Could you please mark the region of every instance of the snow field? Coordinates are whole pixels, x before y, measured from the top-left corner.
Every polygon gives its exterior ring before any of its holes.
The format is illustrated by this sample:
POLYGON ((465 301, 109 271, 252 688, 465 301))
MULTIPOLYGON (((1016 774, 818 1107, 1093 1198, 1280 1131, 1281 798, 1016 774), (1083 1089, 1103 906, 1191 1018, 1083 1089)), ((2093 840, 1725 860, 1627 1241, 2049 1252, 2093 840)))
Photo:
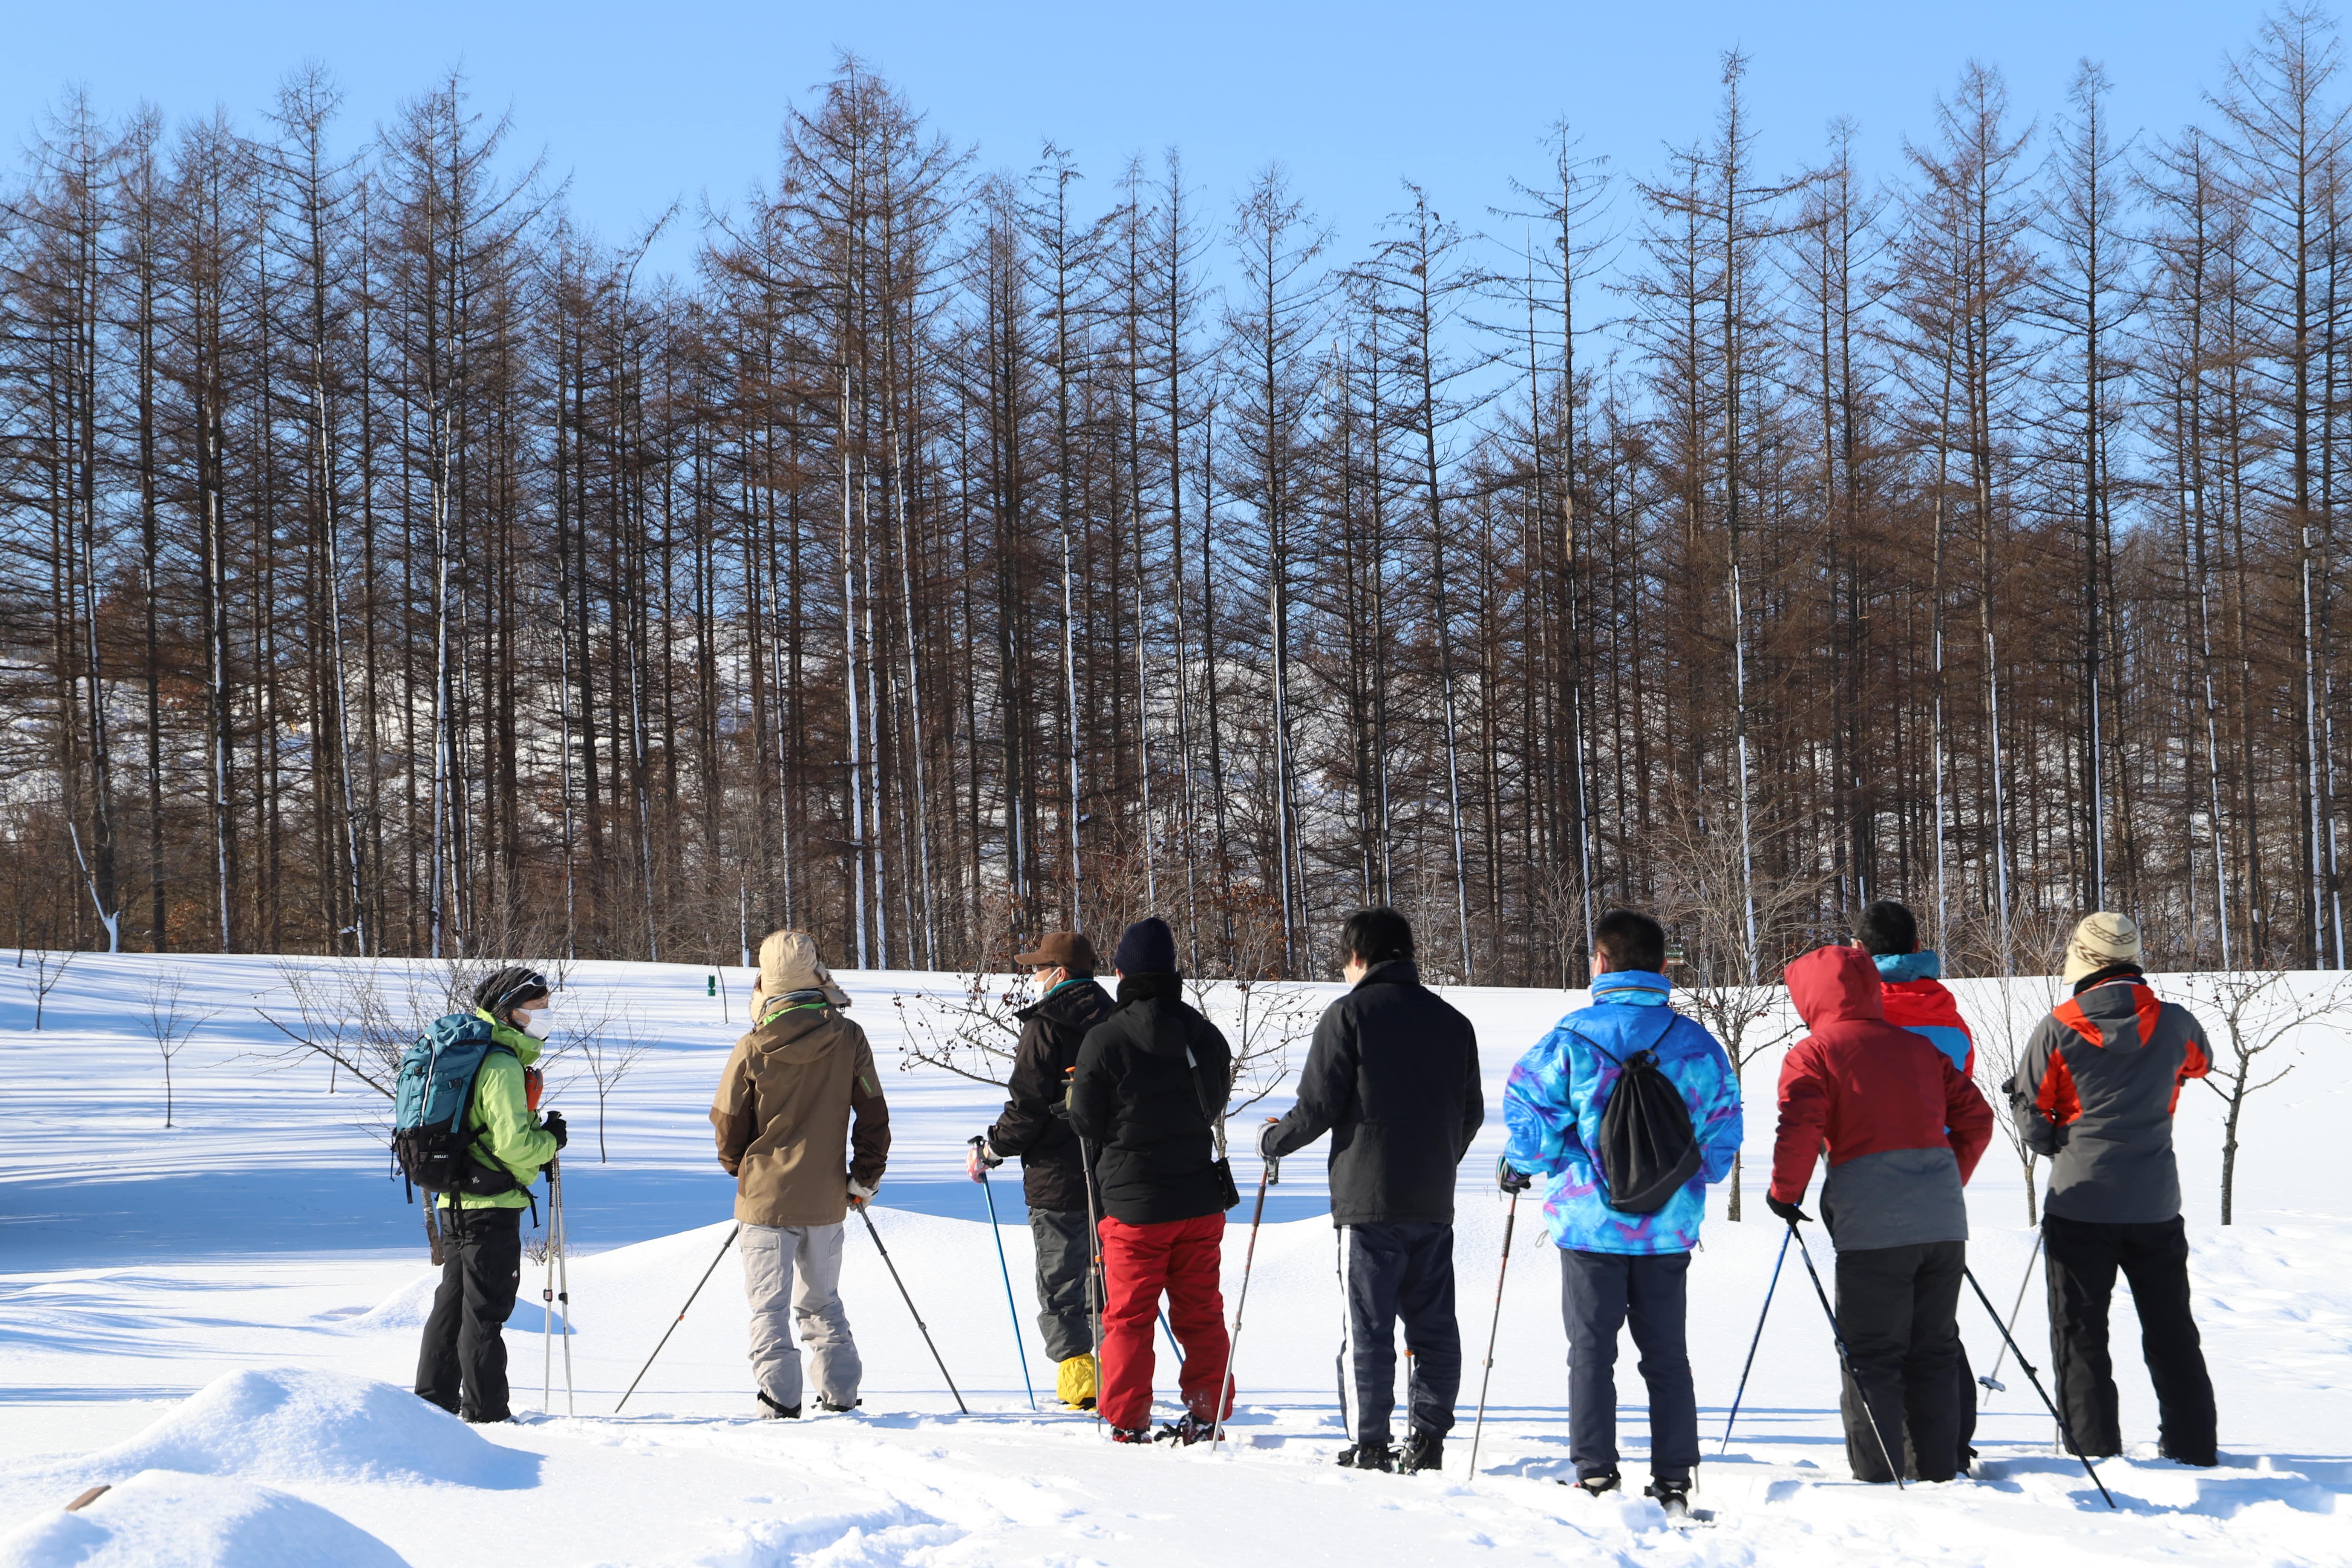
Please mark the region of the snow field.
MULTIPOLYGON (((533 1268, 507 1335, 520 1426, 470 1430, 405 1393, 429 1281, 415 1219, 361 1127, 376 1108, 308 1065, 268 1074, 238 1056, 268 1044, 251 1002, 276 984, 268 959, 171 959, 216 1019, 178 1061, 179 1129, 163 1132, 154 1051, 133 1015, 152 958, 78 960, 38 1036, 0 1005, 0 1563, 433 1562, 452 1554, 571 1563, 1160 1563, 1172 1554, 1284 1563, 1407 1559, 1669 1563, 2351 1563, 2352 1205, 2332 1172, 2352 1079, 2340 1044, 2314 1039, 2287 1085, 2249 1110, 2236 1226, 2213 1226, 2209 1097, 2190 1088, 2181 1126, 2199 1306, 2221 1403, 2222 1468, 2192 1472, 2153 1458, 2154 1413, 2121 1291, 2115 1340, 2132 1457, 2101 1466, 2124 1510, 2109 1514, 2076 1465, 2052 1454, 2050 1423, 2012 1360, 1979 1420, 1980 1479, 1898 1493, 1846 1479, 1829 1334, 1799 1260, 1788 1258, 1729 1451, 1717 1444, 1780 1241, 1780 1226, 1713 1217, 1692 1272, 1691 1345, 1708 1453, 1696 1501, 1717 1528, 1684 1535, 1638 1497, 1593 1501, 1554 1483, 1568 1467, 1557 1268, 1534 1205, 1521 1205, 1476 1479, 1465 1472, 1506 1211, 1491 1186, 1501 1079, 1519 1050, 1578 998, 1555 993, 1453 992, 1480 1027, 1490 1127, 1463 1167, 1456 1256, 1466 1378, 1443 1475, 1408 1479, 1337 1471, 1339 1300, 1319 1149, 1287 1162, 1257 1248, 1236 1371, 1243 1403, 1224 1451, 1111 1448, 1085 1418, 1028 1413, 982 1196, 961 1175, 961 1142, 992 1116, 996 1091, 930 1071, 890 1075, 895 1150, 876 1221, 973 1414, 960 1417, 871 1243, 853 1221, 842 1288, 868 1372, 860 1413, 782 1425, 751 1420, 740 1268, 723 1261, 621 1417, 612 1407, 726 1237, 729 1183, 710 1162, 705 1109, 721 1054, 740 1026, 740 971, 729 1027, 696 969, 582 964, 573 985, 627 998, 656 1043, 608 1110, 613 1163, 593 1164, 593 1103, 558 1070, 555 1094, 575 1128, 567 1173, 577 1417, 565 1416, 561 1344, 547 1356, 533 1268), (77 1515, 59 1505, 99 1481, 117 1488, 77 1515), (538 1415, 542 1358, 553 1363, 553 1415, 538 1415)), ((1997 1142, 1972 1190, 1972 1268, 2006 1311, 2032 1250, 2014 1162, 1997 1142)), ((1014 1164, 992 1182, 1031 1377, 1047 1399, 1014 1164)), ((885 1070, 898 1054, 891 995, 945 977, 845 974, 885 1070)), ((1757 1208, 1770 1137, 1771 1058, 1749 1067, 1747 1171, 1757 1208)), ((1638 1489, 1647 1433, 1630 1343, 1619 1363, 1623 1468, 1638 1489)), ((1990 1368, 1999 1339, 1981 1309, 1964 1298, 1961 1327, 1978 1372, 1990 1368)), ((2048 1361, 2037 1282, 2017 1328, 2028 1358, 2048 1361)), ((1234 1232, 1245 1227, 1256 1162, 1244 1154, 1234 1232)), ((1225 1252, 1230 1317, 1244 1248, 1234 1233, 1225 1252)), ((1825 1279, 1832 1254, 1808 1230, 1825 1279)))

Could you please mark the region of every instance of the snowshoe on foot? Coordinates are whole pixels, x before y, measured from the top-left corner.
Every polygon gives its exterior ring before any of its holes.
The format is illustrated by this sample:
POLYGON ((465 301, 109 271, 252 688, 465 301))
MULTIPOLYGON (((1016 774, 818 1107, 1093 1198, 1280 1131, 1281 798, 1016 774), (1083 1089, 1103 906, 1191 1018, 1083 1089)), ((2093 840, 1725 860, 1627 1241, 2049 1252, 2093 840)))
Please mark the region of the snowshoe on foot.
POLYGON ((1114 1426, 1109 1429, 1111 1442, 1118 1444, 1150 1445, 1154 1440, 1154 1436, 1150 1427, 1122 1428, 1114 1426))
POLYGON ((1410 1475, 1423 1471, 1435 1471, 1442 1468, 1443 1438, 1437 1435, 1415 1430, 1410 1436, 1398 1458, 1397 1468, 1399 1473, 1410 1475))
POLYGON ((1396 1457, 1390 1444, 1384 1442, 1352 1444, 1341 1449, 1336 1462, 1342 1468, 1392 1472, 1396 1468, 1396 1457))
POLYGON ((1687 1480, 1654 1479, 1644 1489, 1643 1495, 1658 1502, 1670 1523, 1686 1521, 1689 1517, 1688 1498, 1690 1484, 1687 1480))
POLYGON ((862 1399, 854 1399, 845 1404, 838 1404, 820 1394, 816 1402, 817 1408, 821 1411, 829 1414, 845 1414, 862 1405, 862 1399))
POLYGON ((1161 1427, 1157 1435, 1158 1440, 1173 1442, 1181 1446, 1191 1446, 1198 1442, 1211 1440, 1219 1435, 1213 1421, 1189 1412, 1179 1419, 1161 1427))
POLYGON ((761 1419, 798 1419, 802 1413, 800 1405, 786 1405, 777 1402, 761 1390, 757 1392, 757 1397, 760 1407, 759 1414, 761 1419))
POLYGON ((1563 1485, 1571 1485, 1584 1491, 1590 1496, 1597 1498, 1620 1489, 1622 1482, 1621 1471, 1613 1469, 1608 1472, 1579 1477, 1573 1481, 1562 1481, 1563 1485))
POLYGON ((1097 1366, 1092 1353, 1082 1353, 1058 1363, 1056 1377, 1056 1394, 1066 1407, 1075 1411, 1091 1411, 1097 1403, 1097 1366))

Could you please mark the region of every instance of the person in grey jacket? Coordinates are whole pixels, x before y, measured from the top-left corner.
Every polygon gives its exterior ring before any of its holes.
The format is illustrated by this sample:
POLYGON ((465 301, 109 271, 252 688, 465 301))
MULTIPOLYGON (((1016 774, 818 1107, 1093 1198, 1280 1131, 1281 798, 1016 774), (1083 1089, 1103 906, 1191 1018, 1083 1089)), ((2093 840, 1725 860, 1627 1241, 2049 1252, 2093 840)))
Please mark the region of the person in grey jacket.
POLYGON ((2216 1404, 2192 1310, 2172 1123, 2181 1087, 2210 1069, 2210 1043, 2192 1012, 2156 996, 2141 967, 2142 940, 2137 923, 2124 915, 2101 910, 2079 921, 2066 952, 2063 979, 2074 990, 2036 1028, 2015 1076, 2003 1086, 2027 1147, 2052 1162, 2042 1226, 2057 1395, 2077 1444, 2091 1458, 2119 1454, 2122 1443, 2109 1345, 2109 1305, 2118 1268, 2129 1283, 2141 1324, 2143 1352, 2159 1405, 2160 1452, 2180 1463, 2206 1468, 2218 1462, 2216 1404))
POLYGON ((1484 1121, 1475 1031, 1466 1017, 1418 983, 1411 926, 1397 911, 1381 907, 1354 913, 1340 932, 1343 972, 1352 989, 1329 1005, 1318 1025, 1292 1110, 1263 1130, 1259 1152, 1272 1161, 1330 1132, 1329 1179, 1333 1221, 1341 1233, 1357 1407, 1353 1442, 1339 1458, 1346 1467, 1411 1472, 1442 1467, 1442 1439, 1452 1426, 1462 1366, 1452 1261, 1455 1171, 1484 1121), (1396 1323, 1402 1317, 1412 1366, 1408 1396, 1411 1433, 1402 1456, 1391 1451, 1396 1323))

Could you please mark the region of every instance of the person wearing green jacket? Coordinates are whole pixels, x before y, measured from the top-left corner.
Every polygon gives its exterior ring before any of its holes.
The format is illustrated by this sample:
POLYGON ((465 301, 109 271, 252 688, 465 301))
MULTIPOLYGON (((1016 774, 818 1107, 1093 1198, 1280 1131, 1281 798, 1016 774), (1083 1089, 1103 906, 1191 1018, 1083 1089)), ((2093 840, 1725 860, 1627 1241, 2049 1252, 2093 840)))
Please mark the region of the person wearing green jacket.
POLYGON ((477 987, 473 1015, 450 1014, 433 1027, 446 1034, 488 1028, 492 1045, 478 1072, 465 1124, 477 1134, 469 1148, 471 1170, 457 1194, 444 1194, 444 1270, 425 1328, 415 1387, 418 1395, 471 1423, 509 1420, 507 1358, 500 1330, 515 1305, 520 1285, 521 1211, 531 1204, 527 1188, 564 1145, 568 1135, 561 1112, 549 1111, 542 1121, 533 1112, 526 1076, 551 1029, 550 988, 543 974, 511 965, 494 972, 477 987))

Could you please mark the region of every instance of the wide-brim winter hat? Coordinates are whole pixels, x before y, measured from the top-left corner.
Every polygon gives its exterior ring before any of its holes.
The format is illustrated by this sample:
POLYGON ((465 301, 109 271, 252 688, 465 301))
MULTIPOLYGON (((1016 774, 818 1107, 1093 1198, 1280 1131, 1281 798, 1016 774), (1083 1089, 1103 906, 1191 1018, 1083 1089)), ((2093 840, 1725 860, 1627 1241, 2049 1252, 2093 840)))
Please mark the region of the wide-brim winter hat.
POLYGON ((1176 952, 1171 929, 1159 917, 1148 917, 1127 927, 1117 948, 1114 962, 1115 967, 1121 975, 1176 973, 1176 952))
POLYGON ((1015 963, 1025 967, 1059 967, 1076 975, 1092 975, 1098 966, 1097 954, 1088 939, 1082 933, 1072 931, 1052 931, 1045 934, 1032 950, 1016 953, 1015 963))
POLYGON ((835 981, 819 956, 816 942, 809 933, 795 930, 779 930, 767 936, 761 945, 758 989, 762 997, 775 998, 798 991, 819 990, 833 1006, 847 1008, 852 999, 835 981))
POLYGON ((2084 917, 2074 929, 2065 952, 2062 982, 2070 985, 2102 969, 2123 963, 2137 964, 2141 962, 2143 951, 2142 936, 2137 922, 2128 915, 2105 910, 2084 917))

